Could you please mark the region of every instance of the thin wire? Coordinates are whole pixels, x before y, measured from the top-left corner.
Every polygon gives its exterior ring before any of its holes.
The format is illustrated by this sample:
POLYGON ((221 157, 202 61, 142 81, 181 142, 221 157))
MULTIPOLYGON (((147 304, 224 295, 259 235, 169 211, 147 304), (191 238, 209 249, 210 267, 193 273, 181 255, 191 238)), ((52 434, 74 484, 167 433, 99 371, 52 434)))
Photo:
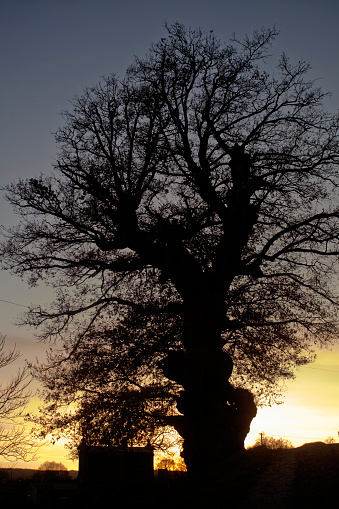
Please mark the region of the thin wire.
MULTIPOLYGON (((18 419, 16 420, 5 418, 4 418, 0 420, 1 425, 3 425, 8 426, 8 430, 10 426, 15 427, 30 427, 30 428, 34 427, 34 423, 30 424, 26 422, 20 422, 20 418, 16 418, 18 419)), ((21 419, 23 418, 22 416, 21 419)))
POLYGON ((332 372, 339 373, 339 370, 331 370, 323 368, 319 368, 313 367, 305 366, 304 365, 305 369, 309 369, 318 370, 332 372))
POLYGON ((28 306, 17 303, 3 299, 0 299, 1 302, 3 302, 18 306, 26 308, 28 308, 28 306))
MULTIPOLYGON (((279 435, 270 435, 272 434, 266 436, 269 437, 267 438, 272 437, 287 438, 309 440, 319 440, 322 438, 320 437, 307 437, 303 436, 279 435)), ((18 423, 20 422, 14 423, 11 421, 6 419, 2 419, 2 423, 7 425, 10 424, 17 426, 30 427, 30 428, 34 427, 34 422, 31 423, 33 424, 30 424, 26 422, 18 423)), ((256 433, 254 432, 249 432, 248 435, 256 435, 260 436, 261 432, 256 433)), ((263 433, 266 435, 264 432, 263 433)))
MULTIPOLYGON (((294 436, 288 435, 290 436, 280 435, 270 435, 272 434, 266 436, 270 437, 289 438, 295 438, 307 440, 318 440, 320 439, 319 435, 318 437, 312 437, 298 436, 294 436)), ((254 432, 249 432, 248 435, 252 434, 253 435, 261 435, 261 432, 256 433, 254 432)))

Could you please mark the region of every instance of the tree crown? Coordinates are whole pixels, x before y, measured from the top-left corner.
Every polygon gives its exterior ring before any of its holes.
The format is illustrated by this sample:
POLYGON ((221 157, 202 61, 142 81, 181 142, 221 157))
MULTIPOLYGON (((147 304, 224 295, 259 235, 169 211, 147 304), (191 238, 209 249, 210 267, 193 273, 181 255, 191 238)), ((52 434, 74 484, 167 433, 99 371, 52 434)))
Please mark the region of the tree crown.
POLYGON ((212 342, 226 349, 238 363, 240 374, 255 375, 272 387, 277 377, 291 376, 291 367, 306 361, 311 339, 325 342, 337 335, 336 267, 338 251, 338 117, 323 111, 322 102, 325 95, 307 76, 309 66, 302 61, 293 66, 283 54, 274 75, 264 69, 270 46, 277 34, 275 29, 261 30, 239 42, 234 38, 226 45, 202 30, 189 30, 178 23, 167 27, 168 36, 152 46, 146 58, 135 60, 122 81, 111 75, 73 100, 71 110, 63 113, 65 125, 55 134, 60 150, 54 176, 34 178, 8 186, 8 198, 22 216, 22 225, 9 231, 1 252, 4 265, 20 275, 27 275, 31 284, 47 277, 58 290, 53 309, 33 308, 26 319, 33 325, 47 324, 44 335, 64 334, 71 325, 85 334, 97 320, 124 316, 126 308, 149 315, 176 316, 186 324, 195 322, 195 330, 186 328, 181 340, 185 348, 206 344, 207 330, 212 342), (86 314, 86 321, 81 323, 80 314, 86 314))

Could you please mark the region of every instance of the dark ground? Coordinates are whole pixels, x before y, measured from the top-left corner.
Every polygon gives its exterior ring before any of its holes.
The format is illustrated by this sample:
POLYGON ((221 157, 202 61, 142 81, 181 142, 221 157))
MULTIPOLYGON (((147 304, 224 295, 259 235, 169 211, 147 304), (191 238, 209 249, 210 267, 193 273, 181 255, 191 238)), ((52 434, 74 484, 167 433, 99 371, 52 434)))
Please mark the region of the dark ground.
POLYGON ((312 443, 295 449, 271 451, 260 447, 246 451, 242 454, 227 461, 217 475, 210 475, 204 483, 191 484, 185 476, 181 475, 158 479, 151 485, 127 485, 123 487, 105 486, 78 485, 75 480, 48 482, 26 480, 18 481, 0 480, 0 500, 1 506, 7 503, 15 508, 15 502, 26 507, 53 509, 57 508, 88 509, 99 506, 117 508, 137 508, 162 509, 171 508, 244 509, 290 509, 307 507, 309 509, 317 508, 338 507, 339 477, 339 444, 312 443))
POLYGON ((217 479, 211 479, 208 488, 204 488, 205 494, 201 493, 200 500, 204 497, 203 507, 242 509, 290 509, 308 507, 306 509, 334 507, 339 507, 338 497, 339 493, 339 444, 326 444, 319 442, 304 445, 295 449, 275 450, 268 450, 264 448, 257 448, 249 450, 225 466, 224 473, 217 479))

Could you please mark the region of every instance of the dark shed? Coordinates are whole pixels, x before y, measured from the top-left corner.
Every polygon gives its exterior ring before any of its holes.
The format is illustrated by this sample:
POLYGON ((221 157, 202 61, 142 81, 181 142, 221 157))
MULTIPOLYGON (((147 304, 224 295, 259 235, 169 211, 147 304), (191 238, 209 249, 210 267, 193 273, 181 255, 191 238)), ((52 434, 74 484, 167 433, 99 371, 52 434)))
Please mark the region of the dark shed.
POLYGON ((145 482, 153 480, 154 475, 153 464, 153 447, 116 447, 94 446, 85 446, 83 445, 79 447, 79 480, 83 482, 125 483, 136 483, 145 482))

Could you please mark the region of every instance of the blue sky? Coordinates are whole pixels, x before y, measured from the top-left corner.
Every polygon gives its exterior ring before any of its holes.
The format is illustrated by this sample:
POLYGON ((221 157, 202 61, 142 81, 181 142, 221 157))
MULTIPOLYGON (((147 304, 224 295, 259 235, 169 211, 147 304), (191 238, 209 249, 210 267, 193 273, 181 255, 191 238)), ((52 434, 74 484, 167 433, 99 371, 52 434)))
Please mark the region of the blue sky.
MULTIPOLYGON (((88 86, 95 85, 103 75, 114 73, 122 76, 135 55, 144 56, 151 42, 156 42, 165 34, 164 23, 177 21, 192 27, 200 27, 213 31, 220 38, 226 40, 234 33, 240 38, 258 28, 275 25, 281 33, 272 49, 274 63, 283 51, 295 62, 303 58, 312 64, 311 77, 320 79, 318 84, 333 94, 326 104, 331 111, 337 111, 339 104, 339 32, 338 28, 339 4, 338 0, 283 0, 208 0, 32 0, 0 0, 0 61, 1 65, 0 124, 0 187, 19 178, 26 178, 50 172, 56 153, 53 134, 61 123, 60 112, 68 107, 68 101, 88 86)), ((15 316, 24 308, 0 301, 0 332, 7 335, 9 342, 16 342, 25 356, 31 358, 43 348, 32 341, 32 331, 19 329, 13 323, 15 316)), ((24 305, 48 299, 45 288, 29 290, 24 284, 8 274, 0 273, 0 299, 24 305)), ((0 224, 11 225, 16 219, 0 194, 0 224)), ((335 354, 331 356, 331 369, 339 369, 335 354)), ((290 392, 294 399, 298 381, 303 378, 299 375, 290 392)), ((304 396, 303 401, 307 401, 308 408, 313 407, 310 401, 304 396)), ((305 386, 301 384, 299 395, 304 394, 305 386)), ((322 404, 317 400, 317 409, 322 404)), ((335 381, 335 392, 338 386, 335 381)))
MULTIPOLYGON (((27 177, 44 172, 49 172, 56 150, 52 133, 61 124, 60 111, 68 107, 68 101, 88 86, 95 85, 102 75, 113 73, 123 75, 126 68, 132 61, 135 55, 144 56, 151 42, 155 42, 165 34, 164 22, 178 21, 193 27, 201 26, 214 32, 219 38, 227 40, 234 32, 240 37, 256 28, 275 24, 281 32, 272 50, 275 59, 284 51, 295 61, 303 58, 313 65, 312 76, 320 78, 324 89, 334 92, 328 107, 335 109, 339 103, 338 81, 339 73, 338 57, 339 47, 338 23, 339 15, 339 2, 332 0, 317 1, 287 0, 239 0, 235 2, 227 0, 171 0, 95 0, 1 0, 0 44, 1 52, 1 113, 0 136, 1 150, 0 185, 21 177, 27 177)), ((7 221, 8 209, 1 203, 2 222, 7 221)))

